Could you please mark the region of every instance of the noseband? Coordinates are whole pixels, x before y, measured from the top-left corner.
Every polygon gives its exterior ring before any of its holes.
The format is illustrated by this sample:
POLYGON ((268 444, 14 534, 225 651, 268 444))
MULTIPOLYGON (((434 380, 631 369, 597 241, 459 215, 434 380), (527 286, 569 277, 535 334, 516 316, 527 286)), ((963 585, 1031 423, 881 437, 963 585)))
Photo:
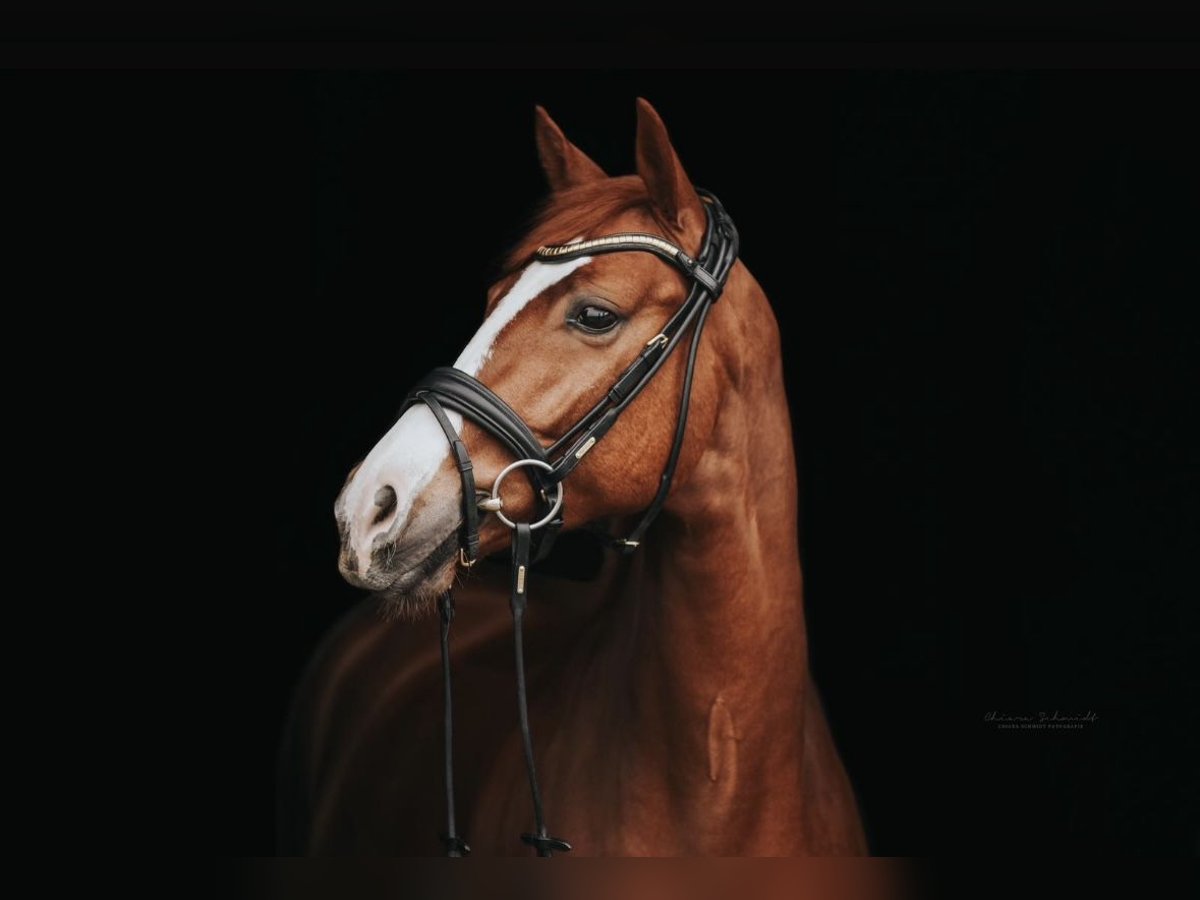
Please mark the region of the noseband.
MULTIPOLYGON (((706 214, 706 230, 696 258, 659 235, 631 232, 539 248, 533 256, 537 261, 553 264, 595 255, 635 251, 652 253, 681 270, 691 286, 684 302, 594 406, 549 447, 544 447, 526 423, 508 404, 477 379, 452 367, 438 367, 422 378, 406 398, 401 412, 423 402, 433 413, 449 441, 462 484, 461 564, 469 568, 478 560, 480 511, 491 512, 512 530, 512 570, 510 604, 513 616, 518 710, 526 766, 534 809, 535 831, 520 836, 542 856, 572 849, 566 841, 551 836, 545 823, 528 719, 523 646, 523 620, 527 604, 526 583, 530 563, 546 557, 563 524, 564 481, 646 387, 691 329, 691 336, 673 443, 656 494, 631 533, 610 543, 626 554, 634 552, 667 499, 683 444, 699 342, 708 314, 721 293, 738 253, 738 232, 716 196, 700 190, 706 214), (489 494, 476 488, 470 455, 445 410, 450 409, 469 419, 500 441, 516 459, 497 476, 489 494), (499 491, 504 478, 520 468, 533 486, 536 509, 530 522, 516 522, 505 515, 499 491)), ((470 850, 457 831, 454 803, 452 701, 449 656, 449 629, 454 616, 454 599, 448 590, 439 600, 444 706, 444 750, 447 829, 442 837, 448 856, 463 856, 470 850)))

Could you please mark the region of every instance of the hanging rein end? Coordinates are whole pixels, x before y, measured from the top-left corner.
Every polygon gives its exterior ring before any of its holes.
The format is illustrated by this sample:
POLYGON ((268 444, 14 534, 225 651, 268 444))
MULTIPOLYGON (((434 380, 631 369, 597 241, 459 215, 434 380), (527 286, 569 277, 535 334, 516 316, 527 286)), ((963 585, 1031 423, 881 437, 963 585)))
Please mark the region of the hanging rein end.
POLYGON ((528 845, 535 848, 539 857, 549 858, 553 855, 553 851, 564 852, 570 852, 573 848, 568 842, 545 834, 522 833, 521 840, 528 845))
POLYGON ((447 857, 456 858, 464 857, 470 855, 470 848, 463 838, 455 835, 450 835, 443 833, 440 837, 445 848, 447 857))

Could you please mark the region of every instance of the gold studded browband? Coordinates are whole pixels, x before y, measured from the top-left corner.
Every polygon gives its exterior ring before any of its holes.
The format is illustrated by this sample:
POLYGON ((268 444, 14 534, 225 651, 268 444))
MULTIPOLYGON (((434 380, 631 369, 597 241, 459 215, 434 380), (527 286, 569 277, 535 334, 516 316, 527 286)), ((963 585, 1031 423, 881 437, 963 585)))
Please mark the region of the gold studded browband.
POLYGON ((656 235, 638 232, 627 232, 565 244, 553 245, 539 247, 536 253, 539 258, 557 257, 567 253, 577 254, 614 245, 641 244, 672 257, 683 251, 675 245, 656 235))
POLYGON ((693 279, 715 295, 720 292, 721 286, 717 279, 681 248, 657 235, 639 232, 626 232, 564 244, 540 246, 535 252, 535 257, 541 261, 555 263, 597 254, 640 250, 652 253, 677 266, 684 274, 693 279))

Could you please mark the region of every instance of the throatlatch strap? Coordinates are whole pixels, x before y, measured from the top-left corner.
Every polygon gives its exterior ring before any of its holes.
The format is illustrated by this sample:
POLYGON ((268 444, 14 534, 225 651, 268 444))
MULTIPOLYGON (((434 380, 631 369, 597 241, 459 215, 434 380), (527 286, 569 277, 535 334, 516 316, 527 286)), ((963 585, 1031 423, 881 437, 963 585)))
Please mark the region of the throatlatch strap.
POLYGON ((444 717, 444 781, 447 810, 447 829, 441 836, 448 857, 461 857, 469 854, 470 848, 457 832, 455 808, 453 754, 453 719, 449 639, 449 630, 454 617, 454 604, 451 592, 447 590, 439 599, 441 650, 443 685, 444 717))
POLYGON ((531 530, 528 523, 518 523, 513 530, 511 607, 514 621, 514 646, 519 720, 526 766, 533 804, 536 832, 522 834, 520 839, 536 849, 539 857, 551 857, 555 850, 565 852, 573 849, 566 841, 550 836, 545 823, 541 793, 538 782, 529 722, 523 646, 523 621, 527 603, 527 581, 530 558, 531 530))

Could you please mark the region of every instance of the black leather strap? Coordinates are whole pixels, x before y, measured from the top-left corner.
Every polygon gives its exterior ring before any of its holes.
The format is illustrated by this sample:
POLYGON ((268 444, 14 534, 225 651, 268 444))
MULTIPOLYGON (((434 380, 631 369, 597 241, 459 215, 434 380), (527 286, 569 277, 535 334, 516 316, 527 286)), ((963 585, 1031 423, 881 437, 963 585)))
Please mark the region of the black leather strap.
MULTIPOLYGON (((581 463, 584 455, 609 431, 621 414, 651 381, 679 344, 682 336, 698 314, 703 304, 694 300, 690 305, 685 305, 647 346, 626 370, 598 407, 587 415, 593 420, 574 438, 570 447, 560 455, 554 469, 554 478, 561 481, 581 463)), ((559 447, 555 444, 552 451, 559 447)))
MULTIPOLYGON (((401 414, 417 402, 423 402, 432 410, 451 446, 462 481, 463 501, 463 549, 469 563, 477 560, 479 543, 478 531, 479 519, 475 485, 469 454, 443 410, 449 408, 470 419, 496 437, 519 459, 547 460, 546 450, 518 414, 501 398, 472 376, 451 367, 439 367, 424 376, 411 391, 401 408, 401 414)), ((523 469, 534 490, 536 503, 544 514, 552 505, 550 494, 558 483, 543 470, 527 465, 523 469)), ((557 517, 536 533, 535 560, 547 557, 563 524, 563 513, 561 509, 557 517)))
POLYGON ((640 251, 652 253, 680 268, 686 275, 706 288, 716 298, 721 292, 722 283, 698 261, 660 235, 640 232, 626 232, 620 234, 566 244, 539 247, 534 256, 544 262, 556 263, 599 254, 640 251))
POLYGON ((416 394, 431 410, 449 441, 460 477, 462 492, 462 536, 460 544, 468 565, 474 563, 478 559, 479 540, 478 525, 479 515, 473 467, 467 448, 457 433, 436 397, 427 391, 416 394))
POLYGON ((454 617, 454 604, 451 592, 447 591, 439 599, 441 656, 443 681, 444 771, 444 784, 447 812, 447 829, 441 836, 448 857, 463 857, 471 851, 464 838, 458 835, 456 823, 454 785, 453 748, 453 714, 449 638, 449 630, 454 617))
POLYGON ((686 367, 675 434, 671 450, 655 496, 632 531, 618 542, 625 556, 634 552, 640 544, 645 533, 661 511, 669 494, 682 448, 690 404, 690 397, 699 341, 709 307, 705 307, 700 314, 700 318, 695 327, 686 367))
POLYGON ((517 413, 509 405, 486 386, 468 374, 452 367, 439 367, 428 373, 414 387, 402 408, 402 412, 419 399, 418 395, 428 392, 436 396, 443 405, 471 419, 504 443, 516 458, 528 458, 545 460, 545 452, 540 442, 517 413))
POLYGON ((550 837, 546 827, 541 793, 537 776, 528 712, 523 643, 523 624, 527 603, 527 582, 530 564, 531 532, 528 523, 518 523, 513 530, 512 543, 512 572, 510 604, 514 623, 514 647, 519 721, 525 759, 534 812, 536 831, 534 835, 522 834, 522 840, 536 848, 539 857, 550 857, 553 850, 569 851, 572 846, 563 840, 550 837))

